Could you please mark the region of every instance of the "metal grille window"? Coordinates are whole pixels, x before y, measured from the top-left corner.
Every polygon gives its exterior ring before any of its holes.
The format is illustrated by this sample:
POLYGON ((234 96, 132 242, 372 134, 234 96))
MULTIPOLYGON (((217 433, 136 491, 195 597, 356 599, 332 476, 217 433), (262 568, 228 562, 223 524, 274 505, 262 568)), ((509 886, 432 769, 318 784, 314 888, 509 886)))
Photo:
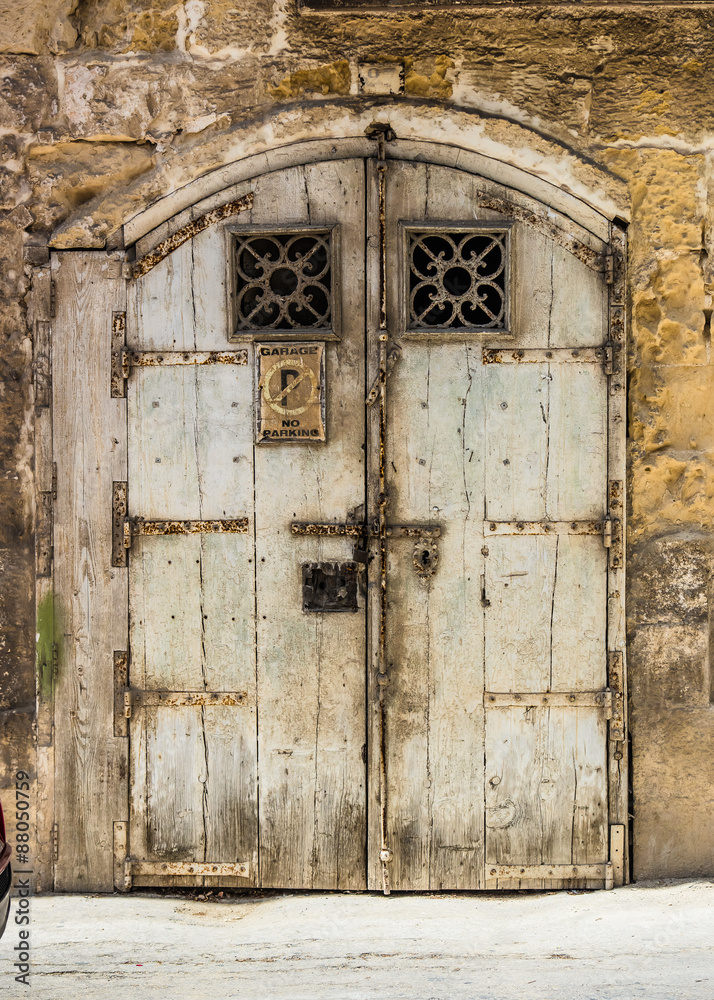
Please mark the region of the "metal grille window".
POLYGON ((299 231, 234 233, 235 246, 234 265, 235 331, 288 331, 331 330, 333 326, 333 290, 332 231, 311 229, 299 231))
POLYGON ((509 256, 508 229, 440 228, 430 229, 406 229, 407 309, 407 329, 415 331, 429 329, 477 331, 508 330, 508 298, 509 256))

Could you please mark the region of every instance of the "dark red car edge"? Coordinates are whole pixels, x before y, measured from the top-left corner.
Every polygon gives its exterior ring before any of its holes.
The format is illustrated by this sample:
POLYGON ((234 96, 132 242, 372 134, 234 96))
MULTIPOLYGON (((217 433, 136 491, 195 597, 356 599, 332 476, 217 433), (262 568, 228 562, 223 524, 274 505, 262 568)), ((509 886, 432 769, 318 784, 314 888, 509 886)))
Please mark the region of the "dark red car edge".
POLYGON ((4 816, 0 804, 0 937, 4 933, 8 918, 10 906, 10 894, 12 879, 12 871, 10 863, 11 848, 6 839, 4 816))

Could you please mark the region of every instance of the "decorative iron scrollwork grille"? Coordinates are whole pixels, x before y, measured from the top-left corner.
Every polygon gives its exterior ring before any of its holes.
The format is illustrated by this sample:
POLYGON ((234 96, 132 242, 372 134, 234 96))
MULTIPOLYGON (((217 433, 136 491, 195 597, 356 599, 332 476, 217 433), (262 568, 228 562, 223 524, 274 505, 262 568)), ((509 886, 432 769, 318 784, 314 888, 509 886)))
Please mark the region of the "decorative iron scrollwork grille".
POLYGON ((414 331, 429 329, 476 331, 508 330, 508 310, 509 234, 507 229, 441 228, 437 229, 407 229, 407 282, 407 329, 414 331))
POLYGON ((332 242, 330 230, 310 230, 274 232, 235 232, 234 280, 236 331, 286 331, 331 330, 333 320, 332 291, 332 242))

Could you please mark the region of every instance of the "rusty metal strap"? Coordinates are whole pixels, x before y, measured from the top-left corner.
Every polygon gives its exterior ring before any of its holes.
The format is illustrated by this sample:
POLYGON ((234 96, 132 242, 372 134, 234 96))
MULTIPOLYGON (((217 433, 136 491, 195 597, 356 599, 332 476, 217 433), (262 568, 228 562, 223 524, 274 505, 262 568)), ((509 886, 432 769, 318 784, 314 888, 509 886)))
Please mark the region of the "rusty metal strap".
POLYGON ((251 192, 238 199, 227 203, 193 220, 160 243, 150 252, 142 258, 129 266, 129 276, 134 279, 146 274, 172 252, 183 244, 211 226, 234 215, 252 209, 254 196, 251 192))
POLYGON ((609 689, 599 691, 569 692, 554 692, 506 693, 484 692, 484 703, 486 707, 502 708, 521 707, 525 708, 536 707, 558 707, 597 708, 605 710, 606 714, 612 712, 612 693, 609 689))
POLYGON ((126 693, 125 704, 130 702, 132 708, 167 707, 218 706, 233 707, 247 704, 248 700, 247 692, 172 691, 164 690, 146 690, 128 689, 126 693))
POLYGON ((559 521, 494 521, 486 520, 484 524, 484 534, 501 535, 604 535, 608 524, 607 520, 559 521))
POLYGON ((497 364, 528 364, 563 363, 571 362, 575 363, 606 364, 612 359, 612 348, 607 345, 602 347, 573 348, 521 349, 514 350, 508 349, 482 349, 482 361, 484 365, 497 364))
POLYGON ((588 246, 571 233, 557 225, 550 219, 542 217, 527 209, 505 200, 494 196, 483 194, 478 197, 478 206, 493 210, 512 219, 523 222, 545 235, 573 255, 591 269, 597 272, 606 273, 608 266, 608 254, 597 251, 588 246))
POLYGON ((248 362, 248 352, 244 349, 230 351, 211 351, 207 352, 185 351, 178 351, 156 352, 123 350, 122 355, 122 374, 126 379, 129 375, 129 369, 133 367, 182 366, 213 365, 220 364, 229 365, 246 366, 248 362))
POLYGON ((146 520, 142 518, 127 518, 125 522, 125 544, 130 543, 131 538, 137 536, 182 535, 202 533, 248 533, 248 517, 220 520, 146 520))

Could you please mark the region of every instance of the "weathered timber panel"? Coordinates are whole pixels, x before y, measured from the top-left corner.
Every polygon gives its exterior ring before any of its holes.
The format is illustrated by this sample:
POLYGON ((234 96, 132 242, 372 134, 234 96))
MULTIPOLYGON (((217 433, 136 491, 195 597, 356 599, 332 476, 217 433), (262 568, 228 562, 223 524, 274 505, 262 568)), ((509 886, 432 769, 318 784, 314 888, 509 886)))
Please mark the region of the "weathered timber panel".
POLYGON ((290 533, 290 521, 343 521, 364 502, 364 164, 360 161, 345 161, 296 168, 259 179, 250 224, 339 224, 343 257, 340 289, 343 320, 339 350, 329 344, 326 353, 326 443, 295 446, 268 445, 256 446, 256 553, 261 872, 262 885, 322 888, 363 888, 365 883, 365 662, 364 611, 316 617, 302 612, 302 562, 350 560, 353 546, 349 538, 297 538, 290 533))
POLYGON ((113 823, 126 815, 127 740, 113 737, 113 651, 127 648, 127 571, 111 567, 111 522, 112 482, 126 480, 126 401, 110 398, 111 313, 124 308, 124 283, 120 277, 120 263, 104 253, 80 253, 61 256, 52 262, 58 305, 53 327, 53 423, 54 453, 58 460, 54 550, 55 619, 59 654, 54 716, 63 722, 56 729, 56 787, 63 791, 55 799, 60 851, 55 871, 55 888, 62 891, 111 891, 113 883, 113 823))
MULTIPOLYGON (((240 859, 249 863, 249 885, 257 879, 257 779, 254 566, 252 516, 248 533, 175 535, 134 539, 130 556, 131 686, 138 689, 198 692, 245 691, 247 700, 241 705, 151 708, 137 709, 132 720, 131 854, 139 859, 224 862, 240 859)), ((129 512, 136 517, 206 520, 253 515, 253 424, 251 371, 245 366, 211 366, 132 369, 128 391, 130 437, 129 512)), ((131 333, 139 348, 195 350, 214 335, 211 347, 225 346, 227 333, 188 314, 185 295, 168 300, 160 277, 186 281, 201 316, 210 316, 217 295, 199 283, 200 268, 217 264, 209 252, 216 238, 223 247, 224 233, 203 232, 205 257, 198 257, 191 243, 179 248, 185 259, 172 270, 166 259, 136 285, 140 331, 131 333)), ((221 316, 225 319, 225 302, 218 297, 221 316)), ((151 876, 138 875, 136 881, 142 884, 151 876)))

